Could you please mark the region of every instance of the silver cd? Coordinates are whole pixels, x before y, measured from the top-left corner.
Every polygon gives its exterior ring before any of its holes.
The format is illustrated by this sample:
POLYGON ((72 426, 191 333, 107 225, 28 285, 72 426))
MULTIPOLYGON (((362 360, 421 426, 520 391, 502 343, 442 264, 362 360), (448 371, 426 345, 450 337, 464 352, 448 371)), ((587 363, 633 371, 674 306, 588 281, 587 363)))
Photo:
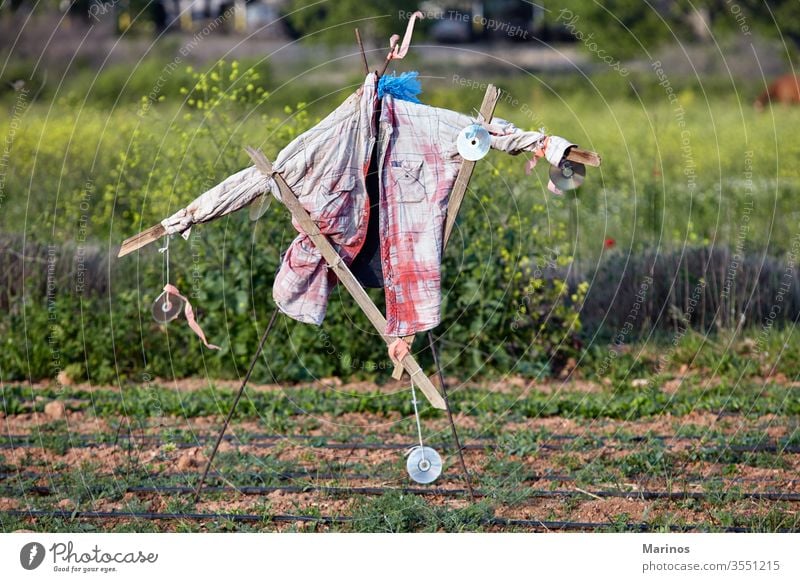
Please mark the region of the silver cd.
POLYGON ((174 295, 164 291, 154 302, 152 308, 152 314, 155 321, 159 323, 165 323, 174 319, 179 315, 183 308, 183 300, 174 295))
POLYGON ((549 172, 550 181, 560 190, 572 190, 577 188, 584 182, 586 171, 584 164, 567 160, 562 160, 558 167, 551 166, 549 172))
POLYGON ((262 217, 269 208, 272 200, 272 197, 268 192, 257 197, 249 206, 249 216, 251 221, 256 221, 262 217))
POLYGON ((412 480, 421 484, 429 484, 436 480, 440 475, 442 471, 442 460, 438 453, 432 448, 416 446, 411 449, 406 464, 408 473, 412 480))
POLYGON ((491 140, 489 132, 480 124, 475 123, 464 128, 459 134, 457 138, 457 149, 459 153, 465 160, 474 161, 482 159, 488 152, 491 146, 491 140))

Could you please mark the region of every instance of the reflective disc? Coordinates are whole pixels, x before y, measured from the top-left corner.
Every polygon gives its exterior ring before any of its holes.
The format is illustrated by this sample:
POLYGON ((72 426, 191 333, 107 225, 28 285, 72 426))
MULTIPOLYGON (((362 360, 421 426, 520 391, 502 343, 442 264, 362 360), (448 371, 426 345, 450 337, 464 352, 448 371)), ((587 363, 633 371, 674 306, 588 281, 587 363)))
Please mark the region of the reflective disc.
POLYGON ((471 124, 463 129, 459 134, 457 140, 457 149, 459 153, 465 160, 476 161, 484 157, 489 151, 491 144, 491 140, 489 132, 480 124, 471 124))
POLYGON ((183 300, 176 296, 163 291, 154 302, 152 308, 152 314, 155 321, 159 323, 166 323, 176 318, 183 309, 183 300))
POLYGON ((577 188, 584 182, 586 170, 583 164, 566 160, 562 160, 558 167, 551 166, 549 172, 550 179, 559 190, 572 190, 577 188))
POLYGON ((432 448, 416 446, 412 448, 408 456, 407 463, 407 471, 412 480, 421 484, 429 484, 436 480, 440 475, 442 471, 442 460, 438 453, 432 448))
POLYGON ((251 221, 256 221, 264 215, 270 206, 273 197, 268 192, 257 197, 249 206, 249 216, 251 221))

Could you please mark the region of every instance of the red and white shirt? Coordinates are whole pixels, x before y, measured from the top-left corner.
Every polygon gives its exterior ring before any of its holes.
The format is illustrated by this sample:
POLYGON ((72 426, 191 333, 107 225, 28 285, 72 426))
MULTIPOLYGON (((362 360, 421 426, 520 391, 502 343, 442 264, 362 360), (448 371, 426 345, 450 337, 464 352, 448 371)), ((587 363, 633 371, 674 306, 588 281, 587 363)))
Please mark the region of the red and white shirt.
MULTIPOLYGON (((366 239, 370 205, 365 182, 373 146, 377 142, 380 194, 380 247, 386 298, 386 335, 403 336, 430 329, 440 323, 440 273, 447 202, 463 159, 456 150, 457 135, 475 119, 452 111, 396 99, 389 95, 382 97, 379 120, 374 116, 378 102, 375 73, 367 75, 364 85, 317 125, 295 139, 279 153, 274 165, 348 265, 355 258, 366 239)), ((307 235, 294 223, 299 233, 287 250, 273 286, 273 298, 282 312, 299 321, 320 325, 324 319, 329 295, 337 279, 307 235)), ((187 237, 190 228, 242 208, 269 191, 280 200, 280 192, 271 179, 262 175, 254 166, 234 174, 161 223, 169 234, 180 233, 187 237)), ((492 148, 514 154, 544 150, 545 159, 557 166, 571 143, 561 138, 520 130, 506 121, 495 118, 489 127, 492 148)))

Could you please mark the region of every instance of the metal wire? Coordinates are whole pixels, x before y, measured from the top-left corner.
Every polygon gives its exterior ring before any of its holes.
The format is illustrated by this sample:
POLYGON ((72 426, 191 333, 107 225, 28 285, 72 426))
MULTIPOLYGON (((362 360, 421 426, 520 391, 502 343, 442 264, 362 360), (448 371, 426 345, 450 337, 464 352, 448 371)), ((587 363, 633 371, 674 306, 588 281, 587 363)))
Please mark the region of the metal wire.
MULTIPOLYGON (((319 472, 311 470, 287 471, 264 474, 251 472, 235 474, 240 477, 264 481, 268 479, 289 480, 300 478, 313 478, 323 480, 346 480, 373 479, 384 481, 397 478, 397 475, 391 475, 384 473, 319 472)), ((758 478, 754 477, 733 477, 722 480, 727 484, 748 483, 779 483, 784 486, 800 485, 800 479, 784 479, 777 477, 758 478)), ((57 477, 64 477, 61 473, 49 474, 26 471, 10 472, 0 472, 0 481, 13 478, 24 478, 34 480, 46 478, 51 480, 57 477)), ((542 480, 561 482, 569 482, 577 480, 576 476, 554 473, 546 474, 530 474, 518 479, 521 482, 534 482, 542 480)), ((680 482, 680 486, 693 485, 697 486, 710 482, 720 482, 720 479, 710 479, 694 474, 689 474, 680 482)), ((163 473, 149 473, 142 476, 148 479, 186 477, 195 473, 179 472, 165 472, 163 473)), ((96 478, 113 478, 118 479, 125 478, 125 474, 104 473, 92 475, 96 478)), ((209 478, 226 478, 226 475, 215 471, 209 471, 209 478)), ((445 475, 442 479, 447 480, 445 475)))
MULTIPOLYGON (((520 495, 530 498, 615 498, 641 500, 661 500, 680 501, 689 499, 703 501, 725 495, 741 499, 796 502, 800 502, 800 494, 770 491, 754 492, 724 491, 710 494, 702 492, 637 490, 633 491, 609 490, 600 490, 590 491, 561 489, 557 490, 530 489, 519 491, 520 495)), ((413 487, 329 486, 306 484, 302 485, 285 485, 263 486, 254 485, 206 486, 203 490, 214 492, 234 492, 246 495, 264 495, 279 491, 286 493, 316 492, 333 495, 384 495, 388 493, 397 493, 446 497, 457 497, 469 492, 465 489, 430 487, 413 487)), ((136 485, 120 488, 120 492, 178 494, 193 493, 197 488, 186 485, 136 485)), ((24 492, 46 496, 60 494, 59 489, 45 486, 30 486, 24 492)), ((474 489, 474 497, 495 497, 494 491, 483 489, 474 489)))
POLYGON ((417 431, 418 432, 419 444, 423 461, 425 461, 425 449, 423 441, 420 418, 418 410, 418 404, 416 396, 416 392, 413 380, 411 383, 412 400, 415 416, 417 431))
POLYGON ((470 475, 464 459, 463 450, 452 413, 442 367, 441 367, 435 345, 432 332, 428 330, 427 334, 431 351, 437 372, 448 419, 459 461, 471 500, 474 501, 475 497, 470 475))

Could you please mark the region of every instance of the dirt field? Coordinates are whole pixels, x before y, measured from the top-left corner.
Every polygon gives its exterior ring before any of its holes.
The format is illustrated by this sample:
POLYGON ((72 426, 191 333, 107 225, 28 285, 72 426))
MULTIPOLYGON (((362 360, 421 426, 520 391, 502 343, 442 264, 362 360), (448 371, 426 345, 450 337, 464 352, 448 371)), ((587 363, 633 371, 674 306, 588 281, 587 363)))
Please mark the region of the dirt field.
POLYGON ((277 530, 376 531, 656 530, 716 531, 730 529, 769 531, 800 529, 800 446, 796 415, 785 413, 798 388, 782 381, 760 390, 759 408, 708 401, 708 389, 663 387, 675 400, 659 414, 639 414, 635 406, 620 419, 618 400, 631 395, 586 381, 537 384, 518 380, 474 386, 450 386, 455 416, 476 493, 470 501, 445 414, 423 408, 423 430, 427 443, 443 454, 444 473, 433 485, 417 485, 406 475, 404 453, 417 441, 405 385, 342 384, 332 380, 304 387, 252 386, 219 451, 199 502, 192 495, 235 391, 235 384, 196 380, 123 388, 76 386, 5 387, 0 448, 0 513, 3 531, 26 529, 50 531, 272 531, 277 530), (691 405, 682 415, 674 412, 683 400, 691 405))

